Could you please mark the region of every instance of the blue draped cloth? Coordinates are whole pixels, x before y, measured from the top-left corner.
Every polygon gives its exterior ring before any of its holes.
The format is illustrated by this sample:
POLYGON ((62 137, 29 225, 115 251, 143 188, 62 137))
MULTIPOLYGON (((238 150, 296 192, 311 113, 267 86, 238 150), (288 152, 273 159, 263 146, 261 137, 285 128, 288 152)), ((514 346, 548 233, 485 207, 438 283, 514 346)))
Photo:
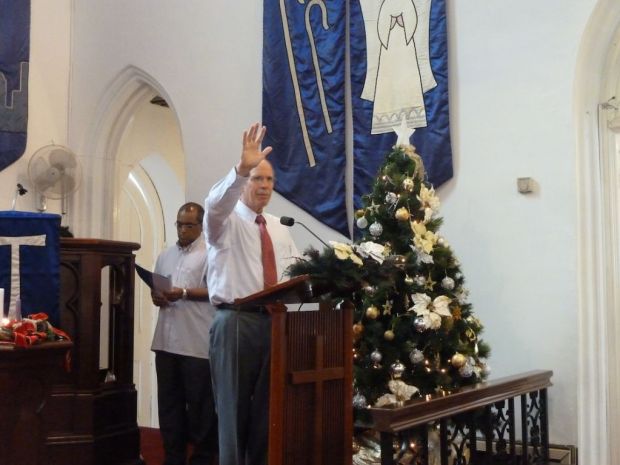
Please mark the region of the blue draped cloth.
POLYGON ((43 312, 48 315, 52 325, 59 326, 60 251, 59 232, 61 217, 54 214, 8 211, 0 212, 0 288, 4 288, 4 308, 7 315, 10 307, 15 305, 16 299, 20 297, 22 314, 25 318, 29 314, 43 312), (20 285, 15 289, 15 283, 20 285))
POLYGON ((345 167, 346 163, 345 136, 345 2, 324 1, 301 3, 296 0, 264 0, 263 59, 263 99, 262 122, 268 128, 263 146, 272 146, 274 150, 269 159, 273 164, 276 177, 275 190, 325 224, 344 234, 348 234, 346 207, 345 167))
POLYGON ((14 162, 22 156, 26 147, 27 135, 28 107, 28 94, 30 19, 30 0, 0 0, 0 171, 14 162))
POLYGON ((448 96, 448 60, 445 0, 350 0, 349 38, 345 27, 347 2, 280 0, 264 0, 263 63, 263 123, 268 129, 264 144, 275 148, 269 158, 274 165, 277 191, 320 221, 348 236, 345 177, 346 159, 345 103, 348 99, 345 90, 345 48, 348 39, 350 46, 350 66, 353 157, 353 203, 356 209, 361 206, 361 197, 371 191, 378 169, 397 139, 393 129, 403 123, 416 130, 411 140, 423 158, 429 182, 437 187, 453 176, 450 138, 448 96))

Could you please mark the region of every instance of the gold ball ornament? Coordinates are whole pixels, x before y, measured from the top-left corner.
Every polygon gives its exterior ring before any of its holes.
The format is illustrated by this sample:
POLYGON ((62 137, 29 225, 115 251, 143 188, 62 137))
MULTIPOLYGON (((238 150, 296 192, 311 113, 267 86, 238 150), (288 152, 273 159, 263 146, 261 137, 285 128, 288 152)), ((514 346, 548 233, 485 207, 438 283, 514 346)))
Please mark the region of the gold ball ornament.
POLYGON ((408 177, 402 181, 402 188, 405 190, 410 192, 413 191, 414 187, 414 182, 412 178, 408 177))
POLYGON ((397 209, 395 213, 395 218, 400 221, 405 221, 409 220, 410 216, 410 214, 406 207, 402 207, 398 209, 397 209))
POLYGON ((386 330, 384 333, 384 339, 388 341, 390 341, 394 340, 395 336, 395 333, 391 330, 386 330))
POLYGON ((467 361, 466 357, 462 354, 457 352, 452 357, 450 363, 451 361, 452 366, 456 368, 460 368, 464 366, 465 365, 467 361))
POLYGON ((366 316, 370 319, 375 319, 379 316, 380 312, 378 308, 374 305, 369 307, 366 310, 366 316))
POLYGON ((364 330, 364 328, 363 324, 359 323, 357 323, 353 325, 353 334, 356 336, 361 336, 364 330))
POLYGON ((363 209, 357 209, 355 213, 356 218, 360 218, 364 216, 365 216, 365 210, 363 209))

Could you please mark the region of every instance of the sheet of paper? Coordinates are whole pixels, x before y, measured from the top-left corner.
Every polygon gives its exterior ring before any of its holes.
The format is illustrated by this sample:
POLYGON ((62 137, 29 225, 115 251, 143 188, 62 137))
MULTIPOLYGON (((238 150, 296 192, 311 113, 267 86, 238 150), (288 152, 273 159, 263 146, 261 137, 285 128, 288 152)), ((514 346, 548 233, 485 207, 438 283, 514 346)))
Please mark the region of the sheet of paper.
POLYGON ((136 271, 139 276, 150 288, 161 292, 166 291, 170 291, 172 288, 172 283, 170 277, 164 276, 150 271, 144 268, 137 264, 135 264, 136 271))

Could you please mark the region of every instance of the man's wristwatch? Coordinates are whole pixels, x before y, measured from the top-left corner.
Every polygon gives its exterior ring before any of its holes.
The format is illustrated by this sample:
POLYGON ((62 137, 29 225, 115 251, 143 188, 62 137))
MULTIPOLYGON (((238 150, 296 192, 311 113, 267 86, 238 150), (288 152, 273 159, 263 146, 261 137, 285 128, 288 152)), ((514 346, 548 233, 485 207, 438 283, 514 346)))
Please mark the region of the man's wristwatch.
POLYGON ((187 300, 188 296, 188 292, 186 288, 183 288, 182 291, 182 298, 183 300, 187 300))

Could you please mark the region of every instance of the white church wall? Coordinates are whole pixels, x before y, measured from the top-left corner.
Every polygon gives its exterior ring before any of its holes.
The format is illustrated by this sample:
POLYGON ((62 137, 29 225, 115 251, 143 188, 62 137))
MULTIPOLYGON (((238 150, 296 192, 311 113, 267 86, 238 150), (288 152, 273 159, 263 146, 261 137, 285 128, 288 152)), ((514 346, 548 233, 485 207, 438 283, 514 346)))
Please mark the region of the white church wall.
MULTIPOLYGON (((70 19, 71 0, 59 0, 52 2, 45 0, 31 0, 30 66, 29 83, 29 107, 27 145, 24 154, 21 158, 0 173, 0 210, 9 210, 12 206, 17 183, 23 184, 29 191, 26 195, 17 199, 16 210, 35 211, 35 197, 29 182, 27 173, 28 163, 34 151, 44 145, 54 143, 66 145, 67 141, 67 130, 71 26, 70 19)), ((48 201, 48 212, 60 213, 59 201, 48 201)))
POLYGON ((554 369, 553 386, 550 391, 551 441, 576 444, 577 430, 577 277, 575 139, 572 117, 573 84, 578 46, 594 1, 496 3, 474 1, 451 3, 451 82, 453 146, 456 152, 455 177, 439 194, 443 199, 444 233, 461 259, 476 311, 486 328, 484 337, 492 346, 491 364, 497 376, 539 368, 554 369), (528 194, 518 194, 516 179, 527 175, 536 181, 535 192, 528 194))
MULTIPOLYGON (((577 47, 595 0, 566 0, 503 2, 496 4, 480 0, 448 2, 451 55, 451 101, 455 178, 439 190, 445 222, 442 232, 461 259, 477 314, 486 326, 485 338, 492 344, 494 377, 539 368, 555 369, 554 384, 550 391, 551 441, 576 444, 577 317, 575 152, 571 104, 577 47), (533 176, 538 186, 535 193, 526 195, 516 193, 516 177, 533 176)), ((130 64, 147 72, 166 90, 179 119, 186 156, 187 198, 203 198, 208 188, 238 160, 241 130, 260 118, 261 86, 261 2, 198 1, 172 2, 161 0, 108 1, 80 0, 75 3, 70 132, 70 141, 79 149, 86 146, 108 85, 130 64)), ((336 236, 281 199, 274 200, 274 212, 297 217, 328 240, 336 236)), ((310 240, 302 230, 294 230, 302 248, 310 240)))

